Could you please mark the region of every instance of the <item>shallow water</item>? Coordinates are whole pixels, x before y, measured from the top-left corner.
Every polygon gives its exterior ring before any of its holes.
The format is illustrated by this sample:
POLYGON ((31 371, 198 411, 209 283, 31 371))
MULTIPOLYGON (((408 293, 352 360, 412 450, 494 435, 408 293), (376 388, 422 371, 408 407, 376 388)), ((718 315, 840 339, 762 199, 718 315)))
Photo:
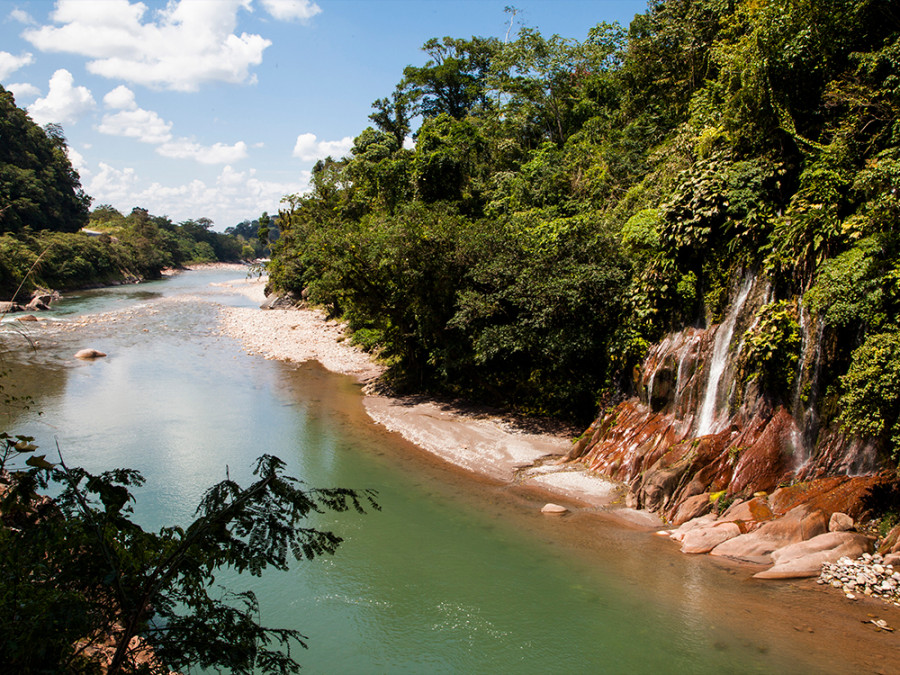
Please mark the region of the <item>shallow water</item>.
POLYGON ((226 474, 246 482, 254 457, 267 452, 285 459, 291 472, 312 485, 378 489, 381 511, 366 514, 326 514, 312 519, 315 525, 332 529, 345 539, 337 554, 256 578, 219 577, 234 588, 252 588, 259 596, 264 624, 296 628, 309 637, 309 649, 297 654, 307 673, 690 673, 853 672, 850 661, 835 660, 830 639, 785 633, 783 609, 807 602, 806 591, 747 581, 748 575, 709 558, 679 556, 668 542, 608 522, 587 511, 554 520, 540 515, 541 497, 465 475, 430 458, 367 420, 356 383, 311 364, 298 367, 246 355, 236 342, 216 332, 217 304, 250 305, 250 300, 207 284, 235 278, 234 272, 212 270, 185 274, 156 284, 89 292, 67 301, 54 313, 57 321, 27 327, 31 348, 20 334, 5 333, 8 390, 32 397, 29 410, 9 409, 3 428, 34 436, 45 452, 59 446, 67 462, 97 471, 125 465, 141 470, 148 482, 138 491, 137 518, 146 527, 188 522, 203 490, 226 474), (96 347, 110 356, 91 362, 76 361, 71 355, 83 347, 96 347), (71 321, 89 318, 88 326, 69 330, 71 321))

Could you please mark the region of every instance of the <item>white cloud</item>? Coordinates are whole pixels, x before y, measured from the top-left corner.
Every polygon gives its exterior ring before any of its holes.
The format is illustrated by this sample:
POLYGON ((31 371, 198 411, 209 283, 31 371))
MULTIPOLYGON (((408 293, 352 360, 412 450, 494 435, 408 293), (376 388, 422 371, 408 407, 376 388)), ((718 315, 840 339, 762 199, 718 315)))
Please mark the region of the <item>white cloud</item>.
POLYGON ((12 83, 6 86, 7 90, 12 92, 17 102, 21 99, 26 98, 32 98, 38 96, 40 93, 40 89, 29 83, 12 83))
POLYGON ((73 86, 74 80, 70 72, 64 69, 59 69, 54 73, 49 82, 49 91, 46 97, 36 100, 27 110, 34 121, 43 126, 48 123, 73 124, 85 114, 94 108, 96 104, 89 90, 82 86, 77 87, 73 86))
MULTIPOLYGON (((114 204, 121 209, 127 208, 126 214, 138 203, 133 203, 132 196, 134 192, 137 180, 134 169, 130 168, 120 170, 102 162, 99 165, 99 171, 94 175, 90 175, 90 180, 83 180, 85 191, 93 197, 95 204, 114 204)), ((82 176, 83 178, 89 174, 85 172, 82 176)))
POLYGON ((120 85, 105 95, 103 99, 104 105, 110 108, 126 110, 133 110, 137 108, 134 92, 124 85, 120 85))
POLYGON ((15 8, 10 12, 9 17, 14 20, 26 25, 36 25, 36 21, 25 11, 18 8, 15 8))
POLYGON ((167 215, 175 222, 204 217, 212 218, 218 231, 248 219, 255 219, 265 210, 274 215, 277 211, 283 195, 303 192, 308 189, 310 175, 308 171, 299 172, 296 181, 284 182, 261 180, 253 170, 241 172, 228 165, 223 168, 213 184, 197 179, 181 185, 164 185, 158 182, 142 186, 133 169, 129 168, 119 170, 101 162, 99 171, 86 182, 85 190, 94 198, 94 204, 109 203, 122 212, 128 213, 137 205, 156 215, 167 215))
POLYGON ((304 161, 313 161, 330 156, 334 158, 339 158, 349 153, 353 145, 353 138, 349 136, 337 141, 318 141, 316 135, 311 133, 305 133, 298 136, 292 155, 304 161))
POLYGON ((205 164, 224 164, 237 161, 247 157, 247 148, 246 143, 240 141, 232 145, 217 143, 211 146, 203 146, 186 139, 179 139, 175 141, 162 144, 157 149, 157 153, 163 156, 173 158, 189 158, 205 164))
POLYGON ((194 91, 203 83, 211 81, 238 83, 255 81, 249 69, 261 63, 263 52, 272 42, 259 35, 235 32, 238 10, 249 9, 249 0, 218 0, 214 2, 170 2, 165 8, 154 13, 150 21, 145 21, 146 5, 125 0, 59 0, 51 18, 58 25, 26 30, 22 36, 41 51, 72 53, 88 57, 87 69, 94 74, 163 89, 194 91))
POLYGON ((263 7, 276 19, 282 21, 299 20, 304 22, 311 18, 322 11, 320 7, 314 2, 307 0, 262 0, 263 7))
POLYGON ((33 54, 29 53, 24 53, 20 56, 16 56, 6 51, 0 51, 0 81, 6 80, 12 73, 24 66, 29 65, 34 62, 33 54))
POLYGON ((70 146, 67 146, 66 150, 68 158, 73 168, 78 172, 81 179, 83 180, 88 176, 89 172, 87 169, 84 157, 76 150, 70 146))
POLYGON ((159 144, 172 140, 171 128, 172 124, 161 118, 157 113, 139 108, 131 110, 122 110, 116 113, 104 115, 102 121, 97 130, 102 133, 109 135, 135 138, 143 143, 159 144))

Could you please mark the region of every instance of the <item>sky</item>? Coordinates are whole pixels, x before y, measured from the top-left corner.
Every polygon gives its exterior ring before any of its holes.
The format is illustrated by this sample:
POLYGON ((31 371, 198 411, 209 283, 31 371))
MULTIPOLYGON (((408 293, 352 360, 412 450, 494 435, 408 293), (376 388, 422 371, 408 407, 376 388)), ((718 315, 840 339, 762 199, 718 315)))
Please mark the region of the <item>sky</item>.
POLYGON ((390 95, 407 65, 424 65, 427 59, 420 47, 431 37, 513 37, 521 25, 582 41, 599 21, 627 23, 646 8, 646 0, 173 0, 169 2, 117 0, 0 0, 0 82, 38 124, 57 123, 65 130, 71 160, 94 207, 108 203, 127 215, 136 206, 179 222, 204 217, 213 220, 216 231, 277 211, 283 196, 307 191, 310 171, 317 159, 347 154, 355 137, 370 124, 371 102, 390 95), (512 27, 505 6, 516 6, 512 27))

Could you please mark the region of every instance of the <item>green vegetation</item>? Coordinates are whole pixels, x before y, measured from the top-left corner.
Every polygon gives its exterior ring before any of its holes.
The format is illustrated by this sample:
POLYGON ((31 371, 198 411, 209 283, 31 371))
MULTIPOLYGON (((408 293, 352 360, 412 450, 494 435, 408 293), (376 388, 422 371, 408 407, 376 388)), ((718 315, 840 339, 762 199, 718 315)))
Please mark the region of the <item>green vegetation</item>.
MULTIPOLYGON (((889 333, 898 327, 900 179, 900 38, 895 7, 885 0, 834 0, 824 3, 657 0, 627 28, 601 23, 582 42, 523 28, 513 40, 436 38, 424 44, 425 64, 407 67, 392 94, 373 103, 372 126, 361 131, 348 157, 324 159, 315 166, 311 193, 286 197, 280 217, 283 236, 273 248, 272 282, 277 290, 300 292, 348 320, 360 343, 381 351, 396 385, 468 396, 533 412, 564 415, 587 421, 599 403, 630 392, 633 367, 665 332, 708 318, 722 319, 732 284, 742 270, 753 269, 771 279, 774 296, 749 334, 743 373, 769 395, 784 400, 801 373, 798 302, 806 302, 833 352, 821 387, 853 400, 860 381, 847 373, 871 336, 889 333)), ((852 427, 891 443, 884 424, 852 427)))
POLYGON ((39 457, 30 438, 14 437, 0 433, 0 473, 3 489, 0 498, 0 660, 11 673, 152 673, 187 672, 193 668, 225 668, 234 673, 288 673, 300 670, 290 651, 292 646, 306 647, 298 630, 261 627, 257 602, 253 592, 230 593, 214 584, 217 572, 227 569, 259 575, 265 568, 288 569, 289 555, 299 561, 335 552, 342 540, 336 534, 306 526, 305 519, 312 512, 378 509, 373 493, 339 489, 307 489, 283 473, 284 463, 266 454, 256 461, 254 483, 244 488, 229 478, 208 489, 197 508, 197 519, 187 527, 171 526, 150 533, 131 520, 132 490, 144 481, 135 470, 119 469, 96 475, 39 457), (57 495, 52 501, 39 495, 49 488, 57 495))

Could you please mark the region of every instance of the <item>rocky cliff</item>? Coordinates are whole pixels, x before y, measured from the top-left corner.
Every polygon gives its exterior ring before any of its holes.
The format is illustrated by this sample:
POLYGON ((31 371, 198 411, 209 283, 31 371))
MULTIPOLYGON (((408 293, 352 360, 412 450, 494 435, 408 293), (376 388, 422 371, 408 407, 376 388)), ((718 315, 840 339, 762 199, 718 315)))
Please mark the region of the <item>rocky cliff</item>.
POLYGON ((634 396, 600 415, 573 447, 568 458, 629 485, 629 505, 656 511, 676 525, 735 499, 789 485, 799 486, 812 502, 828 511, 845 511, 857 519, 868 514, 879 491, 892 480, 873 443, 843 435, 836 423, 822 423, 821 412, 826 403, 821 382, 828 357, 827 335, 798 300, 784 304, 799 326, 799 348, 795 353, 788 383, 781 392, 763 391, 759 379, 744 373, 748 344, 758 323, 766 316, 764 308, 773 306, 773 294, 768 280, 748 271, 734 282, 726 315, 717 323, 684 327, 653 345, 633 379, 634 396))

